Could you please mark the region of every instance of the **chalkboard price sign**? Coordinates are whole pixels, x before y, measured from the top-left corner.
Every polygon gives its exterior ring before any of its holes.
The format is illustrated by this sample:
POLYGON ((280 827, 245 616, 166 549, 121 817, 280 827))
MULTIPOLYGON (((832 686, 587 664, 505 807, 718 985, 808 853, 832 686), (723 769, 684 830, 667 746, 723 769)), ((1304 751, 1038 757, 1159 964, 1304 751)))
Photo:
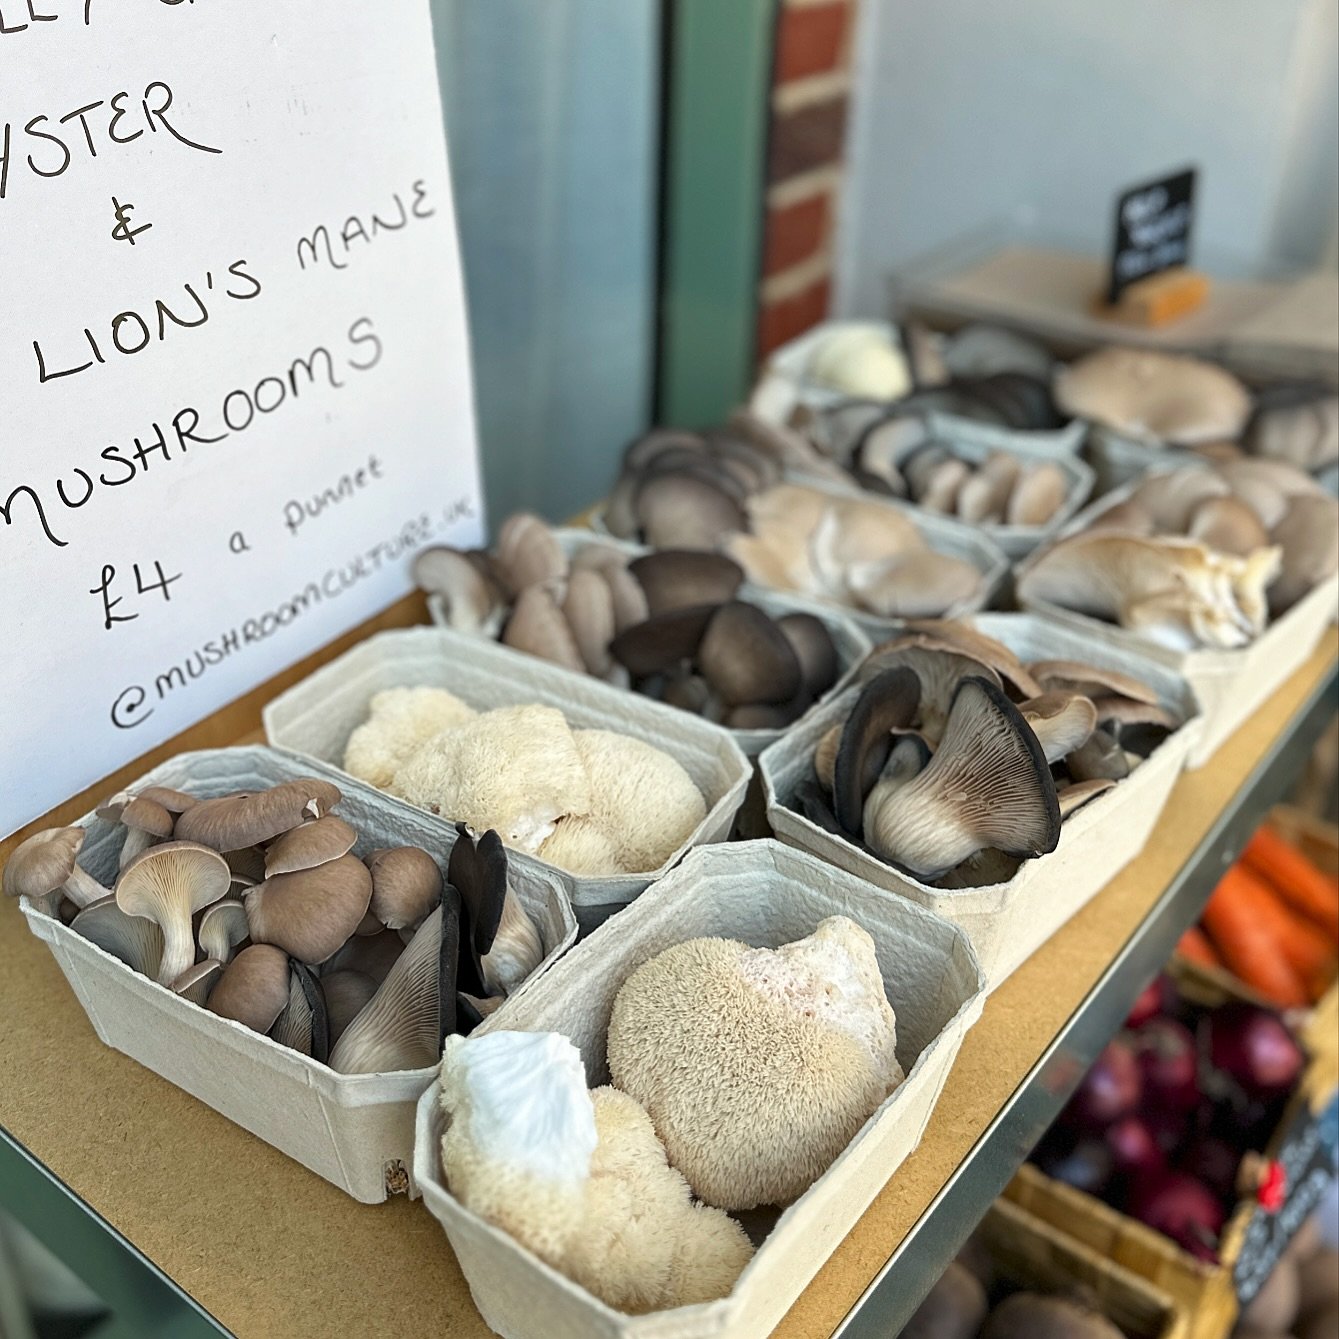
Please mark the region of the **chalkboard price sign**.
POLYGON ((1148 276, 1189 263, 1197 170, 1189 168, 1126 190, 1117 199, 1108 301, 1114 304, 1129 285, 1148 276))

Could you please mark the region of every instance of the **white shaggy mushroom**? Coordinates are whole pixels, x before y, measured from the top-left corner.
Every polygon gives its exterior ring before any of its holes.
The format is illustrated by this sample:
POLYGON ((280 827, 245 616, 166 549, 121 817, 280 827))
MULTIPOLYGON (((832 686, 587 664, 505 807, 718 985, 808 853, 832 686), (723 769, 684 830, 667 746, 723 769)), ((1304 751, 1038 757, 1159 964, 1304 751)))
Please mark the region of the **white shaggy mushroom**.
POLYGON ((612 838, 618 863, 627 872, 648 872, 658 869, 688 838, 707 814, 701 792, 681 764, 662 750, 630 736, 603 730, 578 730, 572 735, 590 782, 589 818, 612 838))
POLYGON ((390 785, 396 772, 424 742, 444 729, 472 718, 476 713, 466 703, 445 689, 424 686, 391 688, 377 693, 371 698, 369 719, 353 731, 346 746, 343 763, 344 770, 378 788, 385 789, 390 785))
POLYGON ((772 951, 731 940, 704 937, 679 943, 650 959, 628 977, 615 999, 606 1045, 612 1081, 647 1108, 671 1161, 705 1202, 729 1210, 791 1201, 822 1174, 904 1076, 897 1059, 895 1017, 885 995, 873 942, 861 927, 841 916, 825 919, 810 937, 772 951))
POLYGON ((614 839, 604 826, 590 818, 570 816, 559 820, 553 831, 539 847, 538 856, 570 873, 595 876, 614 875, 633 872, 625 869, 619 860, 614 839))
POLYGON ((477 1038, 448 1038, 442 1061, 442 1105, 451 1122, 442 1141, 443 1166, 451 1189, 465 1206, 505 1231, 558 1270, 615 1309, 636 1314, 710 1301, 727 1294, 754 1251, 742 1228, 721 1211, 696 1203, 684 1177, 670 1166, 648 1115, 632 1097, 607 1087, 588 1094, 579 1053, 569 1040, 556 1034, 498 1032, 477 1038))
POLYGON ((389 790, 405 800, 455 821, 463 821, 479 833, 496 828, 505 844, 534 854, 562 816, 590 812, 591 785, 563 713, 549 706, 525 705, 494 709, 439 733, 421 745, 395 775, 389 790))

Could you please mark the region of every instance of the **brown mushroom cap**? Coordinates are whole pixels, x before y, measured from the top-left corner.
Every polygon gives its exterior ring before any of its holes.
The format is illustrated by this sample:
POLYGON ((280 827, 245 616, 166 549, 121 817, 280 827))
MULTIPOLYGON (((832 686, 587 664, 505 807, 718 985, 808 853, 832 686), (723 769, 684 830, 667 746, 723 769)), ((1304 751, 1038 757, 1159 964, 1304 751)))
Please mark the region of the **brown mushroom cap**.
POLYGON ((316 778, 298 778, 253 794, 232 795, 200 801, 178 818, 174 834, 178 840, 197 842, 219 852, 229 852, 267 842, 297 826, 307 818, 321 817, 339 803, 340 793, 333 784, 316 778))
POLYGON ((637 487, 634 501, 635 513, 648 544, 657 548, 677 547, 681 548, 714 549, 726 535, 748 529, 747 518, 738 501, 720 479, 710 474, 677 470, 644 477, 637 487))
POLYGON ((148 917, 162 929, 164 946, 156 980, 167 986, 194 962, 196 951, 191 917, 205 907, 227 895, 232 875, 221 855, 209 847, 189 841, 173 841, 154 846, 139 854, 120 872, 114 889, 117 905, 129 915, 148 917))
POLYGON ((838 653, 831 635, 822 620, 809 613, 790 613, 776 619, 776 625, 789 642, 800 663, 804 690, 810 697, 817 698, 833 686, 839 676, 840 668, 838 653))
POLYGON ((225 965, 232 959, 238 946, 248 937, 249 928, 242 900, 232 897, 225 897, 205 908, 197 925, 197 941, 206 958, 214 959, 225 965))
POLYGON ((478 565, 460 550, 442 546, 435 546, 420 551, 414 560, 412 569, 415 582, 422 589, 440 597, 444 604, 450 626, 469 632, 479 631, 494 612, 498 603, 497 593, 478 565))
POLYGON ((628 564, 628 570, 643 588, 650 614, 655 615, 675 609, 722 603, 733 598, 744 579, 743 569, 734 560, 723 554, 691 549, 665 549, 636 558, 628 564))
POLYGON ((154 838, 165 839, 173 835, 174 815, 168 809, 153 799, 141 794, 132 797, 122 809, 119 820, 123 826, 143 832, 154 838))
POLYGON ((495 546, 495 564, 505 586, 514 597, 530 587, 563 579, 567 576, 568 562, 555 536, 544 520, 530 513, 518 512, 508 517, 499 529, 495 546))
POLYGON ((865 801, 883 769, 893 748, 892 729, 908 727, 914 719, 919 705, 920 690, 918 678, 909 668, 899 667, 880 672, 864 685, 844 725, 833 767, 833 813, 843 829, 854 836, 860 834, 865 801))
POLYGON ((300 824, 274 840, 265 853, 264 873, 266 877, 307 869, 338 858, 352 850, 357 840, 357 832, 346 822, 337 816, 329 814, 300 824))
POLYGON ((755 606, 739 601, 730 601, 719 606, 707 624, 697 652, 698 667, 719 698, 728 706, 784 703, 795 697, 802 689, 802 672, 800 662, 788 639, 769 616, 755 606))
POLYGON ((304 963, 318 964, 332 956, 352 937, 369 906, 372 893, 372 877, 364 864, 350 853, 314 868, 273 876, 246 893, 245 906, 251 939, 258 944, 274 944, 304 963))
POLYGON ((1031 663, 1028 668, 1043 690, 1072 693, 1095 699, 1117 696, 1155 705, 1159 702, 1158 693, 1145 682, 1123 672, 1082 662, 1062 660, 1045 660, 1031 663))
POLYGON ((441 872, 432 857, 418 847, 380 848, 369 854, 365 862, 372 878, 370 913, 386 928, 396 930, 419 925, 440 899, 442 888, 441 872))
MULTIPOLYGON (((3 870, 3 889, 6 895, 13 897, 25 896, 34 901, 61 893, 83 908, 110 895, 111 890, 99 884, 76 863, 86 836, 85 830, 76 826, 42 830, 25 839, 10 855, 3 870)), ((53 901, 48 909, 53 915, 57 906, 53 901)))
POLYGON ((602 544, 589 544, 572 558, 572 571, 589 570, 598 572, 605 579, 612 600, 616 632, 645 621, 650 613, 645 593, 640 584, 630 573, 626 556, 619 551, 602 544))
POLYGON ((227 966, 211 992, 206 1007, 219 1016, 237 1021, 257 1032, 267 1033, 288 1002, 290 977, 289 959, 281 949, 267 944, 252 944, 237 955, 227 966))
POLYGON ((1045 525, 1062 508, 1069 491, 1069 480, 1057 464, 1047 461, 1029 468, 1016 485, 1008 501, 1005 518, 1006 525, 1035 527, 1045 525))
POLYGON ((937 639, 962 654, 967 655, 992 669, 1015 698, 1021 700, 1040 695, 1043 689, 1015 653, 1002 643, 982 633, 966 620, 923 619, 908 621, 904 634, 917 634, 937 639))
POLYGON ((551 591, 543 585, 533 585, 519 592, 500 639, 505 645, 579 673, 586 673, 586 666, 571 627, 551 591))
POLYGON ((1268 532, 1251 507, 1237 498, 1226 496, 1206 499, 1192 513, 1187 532, 1190 538, 1197 539, 1216 551, 1245 557, 1257 549, 1265 547, 1270 543, 1268 532))
POLYGON ((172 814, 178 815, 197 804, 197 798, 185 792, 162 786, 152 785, 140 789, 137 793, 140 798, 154 801, 172 814))
POLYGON ((861 606, 879 617, 923 618, 939 616, 976 595, 982 584, 982 573, 970 562, 927 548, 899 554, 883 562, 855 565, 848 569, 847 584, 861 606))
POLYGON ((571 572, 562 606, 562 613, 571 631, 585 669, 597 677, 604 677, 613 666, 608 647, 617 630, 613 593, 606 579, 599 571, 579 567, 571 572))
POLYGON ((708 624, 719 606, 704 605, 685 609, 677 609, 655 616, 618 634, 610 645, 611 654, 635 678, 643 678, 666 671, 695 656, 708 624))

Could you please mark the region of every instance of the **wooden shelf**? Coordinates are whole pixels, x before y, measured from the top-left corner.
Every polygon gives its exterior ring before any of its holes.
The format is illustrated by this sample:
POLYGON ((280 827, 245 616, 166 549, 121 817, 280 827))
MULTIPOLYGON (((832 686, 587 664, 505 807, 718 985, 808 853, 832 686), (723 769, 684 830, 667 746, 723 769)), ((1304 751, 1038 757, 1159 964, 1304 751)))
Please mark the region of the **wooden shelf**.
MULTIPOLYGON (((158 1077, 101 1045, 46 947, 28 934, 16 905, 0 905, 0 1127, 0 1200, 120 1311, 123 1334, 184 1336, 216 1332, 210 1319, 242 1336, 406 1333, 484 1339, 488 1336, 439 1227, 422 1206, 400 1198, 379 1206, 362 1206, 158 1077)), ((776 1331, 778 1339, 892 1336, 1066 1099, 1090 1058, 1116 1029, 1142 983, 1160 964, 1258 818, 1285 789, 1333 704, 1337 636, 1332 629, 1310 660, 1202 770, 1181 777, 1147 849, 997 991, 967 1039, 921 1146, 891 1181, 776 1331)), ((237 740, 257 728, 250 706, 233 710, 225 739, 237 740)))

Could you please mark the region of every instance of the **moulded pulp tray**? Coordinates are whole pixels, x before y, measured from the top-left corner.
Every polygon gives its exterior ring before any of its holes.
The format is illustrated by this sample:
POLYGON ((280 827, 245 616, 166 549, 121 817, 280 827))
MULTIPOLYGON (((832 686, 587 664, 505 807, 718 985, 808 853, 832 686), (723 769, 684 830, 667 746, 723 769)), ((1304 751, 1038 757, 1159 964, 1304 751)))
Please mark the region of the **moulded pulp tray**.
MULTIPOLYGON (((705 798, 707 815, 683 844, 659 869, 629 876, 567 876, 576 917, 583 931, 588 931, 666 872, 692 846, 726 840, 752 774, 750 764, 726 730, 690 714, 587 677, 577 675, 491 641, 440 627, 384 632, 367 639, 272 701, 262 713, 270 744, 321 761, 342 777, 341 763, 350 734, 368 718, 371 698, 381 690, 401 686, 433 686, 447 689, 475 708, 485 710, 506 705, 537 704, 559 708, 573 727, 611 729, 642 740, 669 753, 685 768, 705 798)), ((432 830, 449 829, 451 819, 428 814, 395 797, 385 796, 387 804, 413 812, 432 830)))
POLYGON ((769 822, 779 839, 812 852, 879 887, 903 895, 962 927, 971 937, 992 991, 1141 851, 1201 730, 1192 693, 1176 672, 1128 647, 1112 647, 1031 614, 992 614, 967 621, 1010 648, 1026 662, 1042 659, 1078 660, 1132 674, 1156 689, 1163 703, 1185 720, 1127 779, 1082 807, 1064 822, 1056 851, 1023 863, 1014 878, 1005 883, 959 890, 931 887, 810 821, 788 805, 799 783, 811 777, 815 744, 830 727, 844 721, 859 690, 853 687, 811 715, 760 758, 769 822))
MULTIPOLYGON (((387 1174, 408 1172, 412 1164, 414 1103, 433 1078, 434 1068, 370 1075, 343 1075, 236 1022, 208 1012, 140 974, 24 899, 20 903, 32 933, 48 944, 100 1038, 361 1201, 375 1204, 387 1198, 387 1174)), ((260 746, 183 753, 149 772, 130 788, 159 784, 204 797, 240 790, 255 790, 306 774, 326 776, 329 772, 260 746)), ((387 845, 417 845, 430 852, 444 873, 455 834, 348 778, 338 778, 343 796, 336 812, 358 830, 357 855, 387 845)), ((546 961, 496 1012, 504 1019, 577 936, 564 877, 523 855, 509 856, 510 884, 542 935, 546 961)), ((113 881, 124 830, 89 814, 78 822, 91 831, 81 851, 80 865, 105 884, 113 881)))
MULTIPOLYGON (((1191 769, 1201 767, 1258 707, 1308 659, 1339 609, 1339 578, 1338 574, 1327 579, 1273 623, 1249 646, 1234 650, 1208 648, 1180 651, 1161 646, 1132 631, 1036 598, 1022 598, 1022 606, 1071 631, 1093 646, 1132 651, 1181 675, 1195 692, 1203 718, 1202 732, 1186 762, 1191 769)), ((1139 485, 1133 481, 1083 511, 1059 535, 1061 539, 1084 530, 1101 513, 1127 499, 1139 485)), ((1026 563, 1017 575, 1026 573, 1026 563)))
MULTIPOLYGON (((870 640, 851 618, 828 605, 817 606, 797 601, 789 595, 745 583, 737 593, 736 598, 759 607, 775 618, 794 612, 811 613, 821 620, 831 636, 838 656, 839 676, 835 685, 816 701, 821 702, 844 687, 856 665, 871 649, 870 640)), ((561 529, 554 531, 561 546, 570 557, 588 545, 611 548, 631 558, 651 552, 650 548, 586 530, 561 529)), ((732 729, 728 731, 747 758, 753 759, 785 732, 783 728, 771 729, 732 729)), ((436 627, 449 627, 442 598, 436 594, 426 597, 430 615, 436 627)))
POLYGON ((634 968, 672 944, 700 936, 724 936, 771 948, 807 936, 827 915, 844 914, 864 926, 874 940, 886 990, 897 1016, 898 1054, 908 1078, 874 1113, 846 1149, 808 1191, 781 1214, 727 1299, 637 1318, 612 1311, 459 1204, 443 1183, 439 1152, 443 1121, 435 1085, 419 1103, 415 1153, 417 1182, 429 1210, 441 1222, 487 1324, 507 1339, 760 1339, 767 1336, 920 1140, 963 1038, 982 1010, 984 981, 966 935, 937 917, 771 840, 699 849, 613 922, 576 947, 505 1022, 488 1021, 483 1029, 553 1030, 567 1034, 581 1050, 591 1086, 608 1083, 604 1040, 616 992, 634 968))

